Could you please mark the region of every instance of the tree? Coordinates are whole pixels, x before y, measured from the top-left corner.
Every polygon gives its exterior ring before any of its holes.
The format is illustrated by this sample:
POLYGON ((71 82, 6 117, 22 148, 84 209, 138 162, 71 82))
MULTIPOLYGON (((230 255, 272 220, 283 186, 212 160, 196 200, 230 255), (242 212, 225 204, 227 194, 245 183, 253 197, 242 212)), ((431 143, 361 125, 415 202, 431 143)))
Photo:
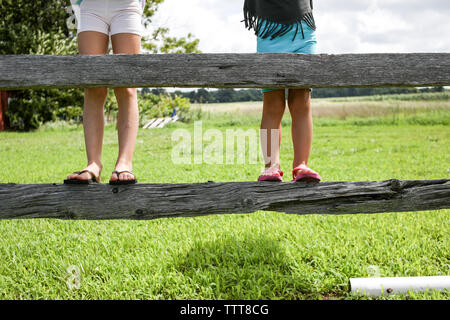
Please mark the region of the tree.
POLYGON ((201 88, 197 90, 195 100, 199 103, 208 103, 215 102, 215 98, 213 97, 209 91, 203 88, 201 88))
MULTIPOLYGON (((76 32, 69 30, 67 22, 69 15, 65 9, 70 6, 70 0, 0 0, 0 54, 77 54, 76 32)), ((62 90, 51 89, 53 90, 24 90, 15 92, 7 112, 12 128, 19 130, 28 130, 37 128, 42 123, 58 119, 78 118, 83 104, 83 95, 81 89, 62 90)), ((171 53, 180 52, 198 52, 198 40, 193 39, 193 35, 189 35, 185 38, 174 38, 168 36, 169 32, 168 28, 157 28, 152 37, 143 40, 143 46, 153 52, 171 53)), ((144 24, 149 25, 160 4, 165 0, 146 0, 146 7, 144 13, 144 24)), ((113 103, 109 101, 109 107, 113 103)))
MULTIPOLYGON (((160 26, 156 28, 151 37, 143 39, 143 48, 153 53, 200 53, 198 48, 199 40, 194 38, 194 36, 190 33, 185 37, 178 38, 174 37, 169 37, 169 28, 160 26)), ((152 18, 158 9, 159 5, 165 1, 163 0, 146 0, 146 6, 144 12, 144 24, 147 28, 152 22, 152 18)))
POLYGON ((66 20, 68 17, 65 7, 70 4, 70 0, 54 0, 50 1, 40 0, 33 1, 19 0, 0 0, 0 34, 0 54, 75 54, 77 50, 75 38, 67 27, 66 20))
POLYGON ((223 89, 218 89, 216 93, 216 98, 218 102, 227 102, 225 103, 233 102, 234 100, 235 94, 235 90, 231 88, 227 88, 223 89))
POLYGON ((192 34, 188 33, 187 37, 178 38, 174 37, 168 37, 169 29, 160 27, 154 31, 151 38, 143 38, 143 48, 150 51, 152 53, 201 53, 198 49, 199 39, 194 39, 192 34))
MULTIPOLYGON (((68 17, 65 7, 69 1, 59 0, 48 1, 42 0, 33 1, 19 0, 0 0, 0 46, 0 54, 77 54, 76 40, 71 32, 67 27, 66 21, 68 17)), ((28 130, 37 128, 43 122, 55 120, 59 115, 63 118, 70 114, 83 103, 82 91, 78 89, 66 90, 53 90, 23 90, 13 92, 11 102, 6 112, 11 128, 19 130, 28 130), (59 107, 65 108, 67 112, 60 113, 59 107)), ((79 115, 79 111, 74 113, 79 115)))

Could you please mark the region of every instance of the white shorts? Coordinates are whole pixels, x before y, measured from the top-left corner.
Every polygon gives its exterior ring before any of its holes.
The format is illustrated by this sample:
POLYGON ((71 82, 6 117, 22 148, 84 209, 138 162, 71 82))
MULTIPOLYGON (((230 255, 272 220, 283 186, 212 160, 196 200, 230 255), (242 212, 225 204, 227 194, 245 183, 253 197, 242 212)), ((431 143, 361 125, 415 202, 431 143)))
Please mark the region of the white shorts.
POLYGON ((86 31, 94 31, 110 35, 122 33, 130 33, 142 36, 143 30, 142 20, 143 8, 141 5, 139 0, 83 0, 80 6, 80 17, 77 34, 86 31))

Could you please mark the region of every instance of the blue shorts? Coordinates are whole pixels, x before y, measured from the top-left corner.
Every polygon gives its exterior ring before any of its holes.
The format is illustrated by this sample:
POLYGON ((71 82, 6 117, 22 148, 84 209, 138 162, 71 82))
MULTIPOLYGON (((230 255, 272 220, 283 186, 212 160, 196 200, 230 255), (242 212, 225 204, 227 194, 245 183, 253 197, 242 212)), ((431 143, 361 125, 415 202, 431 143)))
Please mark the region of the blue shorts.
MULTIPOLYGON (((298 31, 296 27, 295 27, 289 32, 281 37, 277 37, 272 40, 270 36, 264 39, 258 36, 257 39, 257 53, 291 53, 312 54, 316 54, 317 50, 317 45, 316 32, 303 21, 302 20, 301 25, 303 29, 304 38, 303 38, 301 29, 299 24, 298 31)), ((278 89, 262 89, 262 93, 276 90, 278 89)), ((263 21, 261 29, 264 29, 266 21, 263 21)), ((278 28, 282 28, 281 24, 278 28)))

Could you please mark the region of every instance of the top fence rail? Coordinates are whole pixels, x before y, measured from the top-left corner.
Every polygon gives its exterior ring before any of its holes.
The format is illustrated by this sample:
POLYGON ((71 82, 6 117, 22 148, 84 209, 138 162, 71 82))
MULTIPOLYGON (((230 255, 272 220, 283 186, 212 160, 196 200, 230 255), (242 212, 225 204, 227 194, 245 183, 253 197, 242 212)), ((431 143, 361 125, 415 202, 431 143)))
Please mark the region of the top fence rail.
POLYGON ((323 54, 315 55, 291 54, 181 54, 105 55, 0 55, 0 89, 5 90, 54 88, 99 87, 180 87, 199 88, 203 87, 214 88, 330 88, 359 87, 402 87, 445 86, 450 85, 450 53, 411 53, 409 54, 354 54, 332 55, 323 54))

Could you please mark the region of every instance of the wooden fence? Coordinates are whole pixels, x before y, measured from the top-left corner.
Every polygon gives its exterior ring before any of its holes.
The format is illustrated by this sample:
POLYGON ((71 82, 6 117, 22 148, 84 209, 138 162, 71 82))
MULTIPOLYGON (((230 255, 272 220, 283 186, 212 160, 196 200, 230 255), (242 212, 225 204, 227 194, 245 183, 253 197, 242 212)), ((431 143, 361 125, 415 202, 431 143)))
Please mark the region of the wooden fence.
POLYGON ((28 88, 114 87, 176 87, 245 88, 271 88, 370 87, 435 86, 448 85, 450 81, 450 53, 419 53, 417 54, 355 54, 333 55, 265 54, 176 54, 154 55, 55 56, 43 55, 0 55, 0 89, 10 90, 28 88))
MULTIPOLYGON (((335 55, 258 54, 119 55, 97 56, 0 55, 0 89, 7 90, 49 88, 94 87, 176 87, 245 88, 395 87, 442 86, 450 85, 450 53, 422 53, 418 54, 357 54, 335 55)), ((73 186, 58 184, 28 185, 0 184, 0 219, 31 218, 88 219, 150 219, 166 217, 186 217, 213 214, 236 213, 249 213, 259 210, 277 211, 294 214, 349 214, 433 210, 450 208, 450 179, 412 181, 392 179, 385 181, 301 183, 266 183, 246 182, 179 184, 141 184, 130 186, 115 186, 103 185, 73 186)))
POLYGON ((152 219, 166 217, 188 217, 215 214, 250 213, 258 210, 275 211, 293 214, 349 214, 432 210, 450 208, 450 180, 401 181, 394 179, 380 182, 331 182, 309 183, 231 182, 225 183, 167 184, 139 184, 131 186, 111 186, 106 184, 100 185, 79 186, 55 184, 33 185, 0 184, 0 219, 29 218, 92 219, 152 219))
POLYGON ((9 125, 6 117, 6 112, 8 105, 8 96, 9 96, 7 91, 4 91, 0 90, 0 131, 1 131, 5 130, 8 126, 9 125))

